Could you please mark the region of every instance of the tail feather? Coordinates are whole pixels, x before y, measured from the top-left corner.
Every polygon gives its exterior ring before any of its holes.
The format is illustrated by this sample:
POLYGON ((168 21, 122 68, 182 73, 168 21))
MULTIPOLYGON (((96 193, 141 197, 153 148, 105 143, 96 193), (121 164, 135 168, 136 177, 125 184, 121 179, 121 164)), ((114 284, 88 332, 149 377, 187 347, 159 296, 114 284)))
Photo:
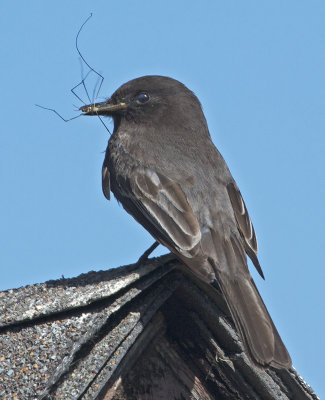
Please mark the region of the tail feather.
POLYGON ((222 247, 225 251, 225 260, 228 266, 227 268, 219 267, 216 272, 218 281, 227 303, 237 328, 243 341, 248 354, 255 364, 264 367, 271 365, 278 368, 289 368, 291 365, 291 358, 282 340, 252 279, 247 268, 246 258, 239 243, 235 238, 231 238, 226 244, 224 241, 222 247))
POLYGON ((233 317, 236 326, 240 333, 248 353, 251 357, 258 365, 263 366, 271 365, 281 368, 287 368, 291 366, 291 360, 289 355, 259 294, 252 280, 244 279, 237 280, 225 278, 224 276, 220 276, 219 283, 233 317))

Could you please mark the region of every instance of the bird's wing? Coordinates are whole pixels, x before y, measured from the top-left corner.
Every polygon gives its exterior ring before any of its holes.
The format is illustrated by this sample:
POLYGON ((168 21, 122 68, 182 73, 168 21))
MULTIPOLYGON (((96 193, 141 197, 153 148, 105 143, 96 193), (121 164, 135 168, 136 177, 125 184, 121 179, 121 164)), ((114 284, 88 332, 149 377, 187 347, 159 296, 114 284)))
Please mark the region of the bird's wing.
MULTIPOLYGON (((127 210, 132 215, 153 234, 159 239, 180 252, 189 251, 200 241, 201 237, 200 227, 197 219, 181 187, 178 183, 163 175, 146 168, 138 168, 133 171, 131 183, 129 182, 131 191, 122 203, 127 210)), ((105 162, 102 168, 102 189, 105 196, 109 201, 110 198, 110 172, 105 162)))
POLYGON ((229 183, 227 186, 228 193, 234 212, 237 223, 238 228, 244 240, 246 253, 248 254, 260 275, 261 275, 264 280, 264 275, 258 260, 257 256, 258 248, 257 244, 257 240, 254 228, 248 213, 245 203, 237 186, 233 183, 229 183))
POLYGON ((156 239, 161 239, 181 253, 193 249, 199 242, 201 238, 201 233, 199 223, 192 209, 180 184, 165 176, 148 168, 137 168, 134 172, 130 184, 133 195, 129 198, 137 209, 147 220, 154 227, 156 232, 161 236, 156 239))
POLYGON ((159 242, 167 247, 187 264, 195 274, 205 281, 210 282, 214 279, 215 273, 211 265, 208 263, 206 255, 201 252, 201 231, 199 222, 182 188, 182 184, 193 184, 190 178, 183 180, 181 185, 181 183, 151 169, 142 167, 138 167, 132 171, 131 178, 123 182, 123 188, 115 179, 111 183, 109 177, 109 171, 104 161, 102 177, 103 177, 102 185, 105 196, 109 199, 110 183, 112 184, 112 190, 118 201, 120 201, 125 209, 130 214, 159 242))

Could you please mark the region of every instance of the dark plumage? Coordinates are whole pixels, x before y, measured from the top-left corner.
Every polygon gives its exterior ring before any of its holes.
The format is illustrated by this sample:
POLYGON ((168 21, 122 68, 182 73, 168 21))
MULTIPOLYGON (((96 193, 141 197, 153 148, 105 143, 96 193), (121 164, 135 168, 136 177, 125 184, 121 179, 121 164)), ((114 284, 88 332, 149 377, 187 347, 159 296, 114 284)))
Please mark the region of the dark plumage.
POLYGON ((104 115, 114 117, 114 131, 109 141, 103 166, 102 177, 104 195, 109 199, 111 190, 129 213, 152 234, 156 240, 167 247, 202 280, 210 284, 216 277, 244 343, 248 354, 255 364, 264 367, 270 365, 280 368, 291 367, 291 360, 251 277, 247 265, 246 254, 250 257, 259 273, 264 277, 257 258, 257 244, 255 232, 240 192, 223 158, 212 142, 204 115, 197 97, 181 83, 173 79, 159 76, 146 76, 128 82, 120 87, 106 102, 81 107, 85 115, 104 115))

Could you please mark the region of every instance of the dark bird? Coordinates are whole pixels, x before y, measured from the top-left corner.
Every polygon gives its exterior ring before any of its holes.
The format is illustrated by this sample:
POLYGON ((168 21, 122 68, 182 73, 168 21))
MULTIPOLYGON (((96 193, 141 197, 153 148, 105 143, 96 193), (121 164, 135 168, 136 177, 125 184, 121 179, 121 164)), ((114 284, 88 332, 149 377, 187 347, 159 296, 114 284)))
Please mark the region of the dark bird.
POLYGON ((114 130, 108 144, 102 170, 102 186, 104 195, 109 199, 111 191, 123 206, 157 241, 165 246, 190 268, 193 273, 208 284, 217 280, 245 346, 248 355, 255 364, 261 367, 273 366, 279 368, 290 368, 291 360, 248 270, 246 254, 250 257, 258 272, 264 278, 257 256, 257 243, 254 229, 241 194, 222 156, 212 142, 205 117, 198 99, 186 86, 174 79, 160 76, 145 76, 130 81, 121 86, 107 101, 88 105, 80 108, 84 115, 100 115, 114 117, 114 130))

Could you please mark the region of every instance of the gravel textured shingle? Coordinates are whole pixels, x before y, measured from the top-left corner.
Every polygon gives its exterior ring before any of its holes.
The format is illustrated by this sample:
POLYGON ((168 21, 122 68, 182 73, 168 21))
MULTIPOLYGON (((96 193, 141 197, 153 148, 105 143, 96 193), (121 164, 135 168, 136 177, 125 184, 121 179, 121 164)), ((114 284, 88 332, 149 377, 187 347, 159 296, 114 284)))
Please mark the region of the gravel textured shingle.
POLYGON ((0 299, 0 398, 4 400, 55 399, 97 399, 108 400, 137 399, 141 400, 186 399, 274 399, 314 400, 319 399, 293 368, 289 370, 269 369, 265 371, 255 368, 246 357, 221 295, 184 272, 183 267, 169 256, 163 256, 139 266, 132 265, 107 271, 91 272, 72 279, 63 279, 1 292, 0 299))

